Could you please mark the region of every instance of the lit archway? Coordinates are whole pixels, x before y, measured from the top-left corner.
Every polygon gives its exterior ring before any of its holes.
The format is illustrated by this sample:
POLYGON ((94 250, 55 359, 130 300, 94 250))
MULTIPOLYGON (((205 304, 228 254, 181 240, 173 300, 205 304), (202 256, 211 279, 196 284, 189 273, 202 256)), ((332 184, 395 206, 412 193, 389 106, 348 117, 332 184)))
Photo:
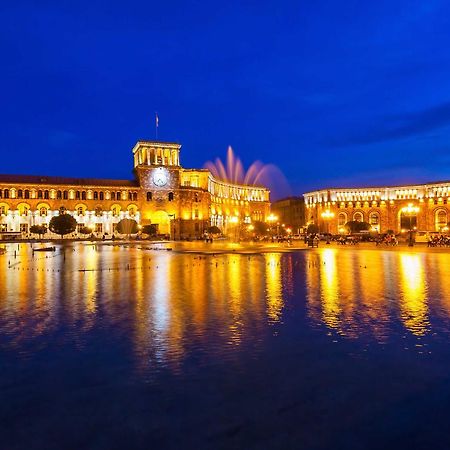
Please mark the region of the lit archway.
POLYGON ((170 218, 166 211, 159 210, 152 214, 151 219, 151 223, 155 225, 157 225, 158 233, 159 234, 170 234, 170 218))
POLYGON ((445 228, 447 228, 448 219, 447 212, 445 209, 439 209, 435 211, 435 230, 437 231, 441 231, 445 228))

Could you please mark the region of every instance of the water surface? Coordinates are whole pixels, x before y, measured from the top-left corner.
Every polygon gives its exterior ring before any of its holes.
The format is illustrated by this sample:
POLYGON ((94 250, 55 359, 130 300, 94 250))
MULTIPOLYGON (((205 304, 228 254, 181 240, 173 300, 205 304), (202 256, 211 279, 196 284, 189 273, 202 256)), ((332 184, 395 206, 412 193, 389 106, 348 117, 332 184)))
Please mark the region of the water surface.
POLYGON ((446 448, 450 378, 450 282, 450 254, 438 253, 329 248, 299 251, 241 254, 237 251, 217 254, 195 253, 194 243, 175 247, 173 251, 157 250, 155 245, 95 245, 82 243, 57 247, 56 253, 32 252, 30 245, 7 244, 7 253, 0 256, 0 438, 4 449, 208 448, 446 448))

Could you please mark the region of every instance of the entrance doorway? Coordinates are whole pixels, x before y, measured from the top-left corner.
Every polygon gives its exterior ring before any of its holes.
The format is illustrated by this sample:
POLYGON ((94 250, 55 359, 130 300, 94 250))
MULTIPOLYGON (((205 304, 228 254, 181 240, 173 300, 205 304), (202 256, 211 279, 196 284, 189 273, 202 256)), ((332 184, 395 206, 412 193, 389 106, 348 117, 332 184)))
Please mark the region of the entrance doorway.
POLYGON ((168 214, 164 211, 160 210, 151 215, 151 223, 157 226, 158 234, 170 235, 170 218, 168 214))

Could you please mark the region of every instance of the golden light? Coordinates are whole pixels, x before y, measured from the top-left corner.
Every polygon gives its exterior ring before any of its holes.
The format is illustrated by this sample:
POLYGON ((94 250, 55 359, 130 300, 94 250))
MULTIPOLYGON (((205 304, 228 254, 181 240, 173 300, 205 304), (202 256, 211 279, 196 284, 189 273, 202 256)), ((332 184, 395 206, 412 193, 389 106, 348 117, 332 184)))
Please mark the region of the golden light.
POLYGON ((267 217, 266 221, 267 220, 269 222, 274 222, 278 220, 278 217, 272 213, 267 217))
POLYGON ((249 225, 248 228, 249 231, 253 231, 254 229, 254 225, 249 225))
POLYGON ((409 215, 417 214, 420 210, 420 208, 416 206, 415 206, 411 203, 409 203, 408 206, 402 208, 401 211, 406 214, 409 215))
POLYGON ((323 219, 331 219, 336 215, 328 209, 320 214, 323 219))
POLYGON ((341 227, 340 229, 339 227, 339 233, 345 233, 345 228, 341 227))
POLYGON ((287 228, 286 231, 289 235, 290 234, 292 233, 292 229, 291 228, 287 228))
POLYGON ((236 216, 231 216, 229 220, 230 223, 238 223, 238 217, 236 216))

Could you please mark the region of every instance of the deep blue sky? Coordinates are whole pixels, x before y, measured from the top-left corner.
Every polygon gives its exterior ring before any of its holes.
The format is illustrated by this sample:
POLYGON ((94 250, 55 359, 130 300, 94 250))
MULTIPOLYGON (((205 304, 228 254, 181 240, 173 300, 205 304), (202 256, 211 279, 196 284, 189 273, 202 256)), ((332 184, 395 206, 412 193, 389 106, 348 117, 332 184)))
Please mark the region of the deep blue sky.
POLYGON ((154 139, 154 112, 158 110, 160 121, 159 138, 182 143, 182 164, 187 167, 201 167, 207 159, 224 158, 229 144, 247 166, 255 159, 277 164, 290 182, 294 195, 318 187, 413 182, 450 179, 450 2, 426 0, 329 1, 179 2, 157 1, 43 1, 37 2, 5 1, 0 3, 0 40, 1 64, 0 123, 1 173, 12 173, 129 178, 132 165, 131 149, 137 139, 154 139))

